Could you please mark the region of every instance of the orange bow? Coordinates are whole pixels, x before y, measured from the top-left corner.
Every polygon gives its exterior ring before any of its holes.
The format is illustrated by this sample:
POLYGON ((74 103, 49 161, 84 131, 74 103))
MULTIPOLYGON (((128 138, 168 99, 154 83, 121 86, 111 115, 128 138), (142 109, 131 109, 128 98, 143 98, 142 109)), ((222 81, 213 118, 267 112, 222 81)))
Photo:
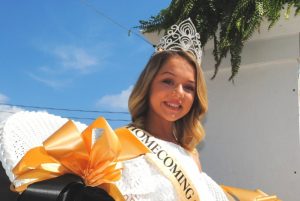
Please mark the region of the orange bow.
POLYGON ((36 182, 53 178, 68 173, 76 174, 82 178, 86 185, 93 186, 97 186, 105 189, 116 200, 124 200, 117 188, 113 183, 121 178, 121 161, 130 159, 149 152, 148 148, 143 145, 134 135, 121 135, 114 132, 104 118, 102 117, 97 119, 81 133, 77 129, 76 125, 71 120, 65 124, 45 141, 41 147, 36 147, 28 151, 12 171, 16 176, 15 184, 21 184, 13 188, 20 193, 25 190, 28 185, 36 182), (94 129, 101 129, 101 135, 93 144, 92 136, 94 129))

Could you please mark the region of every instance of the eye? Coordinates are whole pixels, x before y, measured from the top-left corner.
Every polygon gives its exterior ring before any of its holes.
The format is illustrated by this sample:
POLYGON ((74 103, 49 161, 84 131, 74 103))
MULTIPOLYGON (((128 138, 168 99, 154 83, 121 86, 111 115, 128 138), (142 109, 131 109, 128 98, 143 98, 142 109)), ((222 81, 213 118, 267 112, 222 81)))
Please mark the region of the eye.
POLYGON ((169 85, 173 85, 173 83, 174 83, 172 79, 166 79, 162 80, 162 83, 169 85))
POLYGON ((191 85, 186 85, 185 84, 184 89, 189 92, 194 92, 195 91, 195 87, 191 85))

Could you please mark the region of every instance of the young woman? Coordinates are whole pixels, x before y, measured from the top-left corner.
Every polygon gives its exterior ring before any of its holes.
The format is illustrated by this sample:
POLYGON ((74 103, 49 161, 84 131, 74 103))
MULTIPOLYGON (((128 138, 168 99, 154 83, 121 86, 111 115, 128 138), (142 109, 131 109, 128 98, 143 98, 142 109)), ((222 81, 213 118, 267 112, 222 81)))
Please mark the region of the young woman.
MULTIPOLYGON (((129 99, 129 109, 132 116, 132 122, 129 126, 115 130, 120 137, 123 132, 134 135, 140 140, 139 145, 150 152, 140 156, 128 157, 133 159, 123 161, 122 178, 115 183, 126 201, 183 201, 187 200, 194 201, 228 201, 227 197, 221 188, 209 177, 202 171, 196 147, 205 135, 201 120, 207 111, 207 97, 205 80, 200 66, 201 50, 199 36, 189 18, 178 25, 174 25, 158 46, 157 52, 153 54, 138 80, 129 99)), ((58 190, 52 200, 72 201, 77 200, 113 200, 113 198, 100 188, 86 187, 80 183, 80 189, 58 190)), ((23 113, 14 117, 17 125, 25 119, 35 126, 28 126, 28 136, 32 136, 48 126, 48 121, 56 122, 57 128, 49 134, 58 129, 65 120, 56 116, 37 113, 23 113), (43 116, 42 120, 39 115, 43 116)), ((43 189, 46 185, 54 187, 69 187, 70 181, 69 175, 63 175, 56 178, 35 183, 22 193, 18 200, 40 200, 40 195, 50 197, 43 189), (42 190, 32 190, 33 188, 42 190)), ((101 178, 101 169, 91 169, 86 170, 99 171, 99 178, 101 178)), ((22 130, 22 136, 26 128, 16 130, 17 134, 22 130)), ((12 132, 2 132, 8 136, 12 132)), ((81 174, 76 176, 75 180, 80 176, 87 177, 81 174)), ((123 149, 134 150, 127 146, 123 149)), ((80 173, 87 171, 83 168, 80 173)), ((25 169, 28 169, 25 162, 25 169)), ((133 141, 137 139, 129 138, 133 141)))
POLYGON ((164 201, 185 200, 217 201, 227 200, 226 196, 221 188, 209 177, 202 171, 196 146, 204 138, 204 130, 200 120, 207 111, 207 100, 206 85, 201 68, 194 55, 187 51, 177 50, 163 50, 155 53, 150 59, 137 81, 129 99, 129 109, 132 116, 132 123, 128 129, 140 139, 152 152, 143 156, 124 162, 124 167, 122 179, 116 184, 124 196, 126 200, 151 200, 156 201, 160 200, 164 201), (154 156, 157 160, 151 158, 149 155, 154 156))
MULTIPOLYGON (((135 86, 129 99, 129 109, 132 116, 132 123, 126 127, 117 129, 118 138, 111 129, 103 134, 106 140, 100 140, 92 144, 93 128, 102 128, 102 123, 106 125, 105 120, 100 118, 101 124, 92 124, 80 135, 86 127, 79 122, 75 123, 80 131, 72 129, 75 125, 66 123, 67 119, 41 112, 21 112, 14 115, 0 125, 0 159, 11 181, 18 187, 31 184, 25 188, 22 194, 18 197, 18 201, 36 200, 71 201, 95 200, 161 201, 230 201, 239 199, 224 193, 220 186, 202 171, 196 147, 205 135, 201 120, 207 111, 207 97, 205 80, 201 68, 201 52, 200 36, 197 32, 191 20, 187 19, 177 25, 172 26, 158 44, 155 52, 142 72, 135 86), (34 148, 20 165, 15 166, 30 148, 34 148), (118 160, 123 163, 123 172, 119 181, 120 174, 117 164, 118 160), (45 148, 35 146, 41 144, 47 140, 45 148), (102 145, 112 146, 99 152, 99 147, 107 147, 102 145), (54 133, 56 141, 51 137, 51 144, 47 139, 54 133), (101 158, 98 152, 102 154, 102 162, 95 160, 101 158), (92 150, 97 150, 97 154, 91 154, 92 150), (59 129, 63 125, 69 125, 63 129, 59 129), (77 156, 75 161, 70 155, 77 156), (114 147, 108 141, 116 143, 114 147), (50 167, 46 164, 57 164, 50 167), (105 188, 102 184, 109 185, 105 188), (118 190, 113 184, 117 184, 118 190), (58 176, 53 178, 53 174, 58 176)), ((249 191, 225 186, 226 191, 231 194, 235 193, 243 200, 255 200, 261 198, 277 201, 276 196, 265 197, 265 193, 258 191, 249 191)))

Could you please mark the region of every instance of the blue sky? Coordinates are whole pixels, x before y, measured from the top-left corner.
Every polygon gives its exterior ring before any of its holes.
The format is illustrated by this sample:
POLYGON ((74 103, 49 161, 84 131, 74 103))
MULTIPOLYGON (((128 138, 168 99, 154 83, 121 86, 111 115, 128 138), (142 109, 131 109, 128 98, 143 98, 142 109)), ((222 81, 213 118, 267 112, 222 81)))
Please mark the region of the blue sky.
MULTIPOLYGON (((0 23, 1 27, 0 40, 0 103, 46 107, 107 111, 127 111, 127 99, 132 87, 154 49, 140 38, 132 34, 128 37, 128 30, 138 24, 139 20, 147 19, 169 5, 171 0, 141 0, 119 1, 113 0, 107 1, 101 0, 66 0, 62 1, 54 0, 43 1, 31 0, 26 1, 2 0, 0 4, 0 23), (101 13, 115 20, 119 25, 114 23, 105 17, 101 13)), ((129 114, 112 114, 90 113, 68 112, 48 110, 48 112, 63 116, 70 116, 88 118, 94 118, 101 115, 112 120, 120 119, 129 120, 129 114)), ((20 108, 0 105, 0 120, 9 114, 5 111, 16 111, 20 108)), ((114 128, 128 123, 119 121, 108 121, 114 128)), ((80 119, 85 123, 90 123, 91 120, 80 119)), ((37 109, 24 108, 28 110, 35 110, 37 109)), ((138 32, 137 28, 131 30, 138 32)))

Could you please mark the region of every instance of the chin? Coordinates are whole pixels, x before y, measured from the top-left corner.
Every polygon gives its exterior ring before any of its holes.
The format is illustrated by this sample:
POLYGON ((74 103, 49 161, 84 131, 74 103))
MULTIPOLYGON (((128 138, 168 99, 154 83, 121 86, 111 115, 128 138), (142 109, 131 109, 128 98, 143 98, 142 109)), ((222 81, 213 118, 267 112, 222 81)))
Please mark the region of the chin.
POLYGON ((175 117, 172 117, 171 115, 169 116, 166 118, 164 118, 168 121, 173 123, 174 122, 182 118, 183 118, 183 116, 179 116, 175 115, 175 117))

